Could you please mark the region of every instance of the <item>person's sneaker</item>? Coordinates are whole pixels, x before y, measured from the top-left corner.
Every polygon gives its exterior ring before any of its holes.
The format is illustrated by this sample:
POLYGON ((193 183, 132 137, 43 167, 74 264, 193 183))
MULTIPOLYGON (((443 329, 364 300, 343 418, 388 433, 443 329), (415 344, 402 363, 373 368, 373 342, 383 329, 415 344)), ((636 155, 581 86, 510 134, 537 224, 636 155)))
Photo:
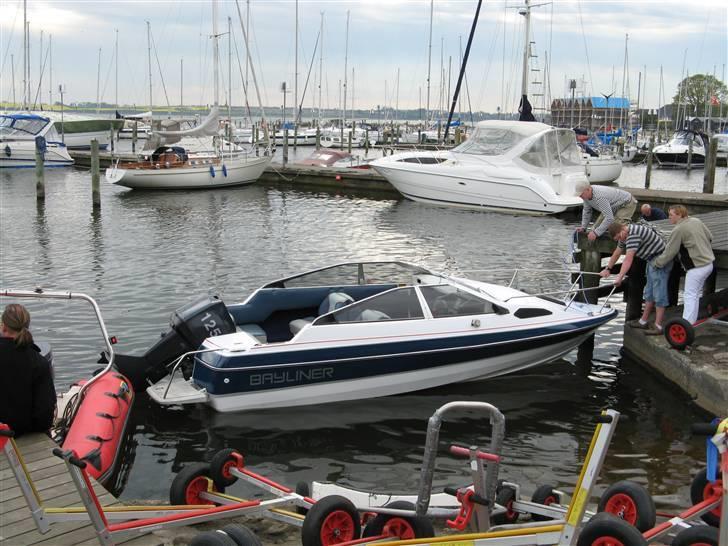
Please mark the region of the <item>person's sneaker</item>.
POLYGON ((635 320, 628 321, 627 324, 629 327, 646 330, 649 329, 649 323, 643 323, 645 324, 640 323, 639 319, 633 319, 635 320))
POLYGON ((657 327, 653 325, 648 328, 646 328, 644 334, 647 335, 662 335, 663 331, 662 329, 657 327))

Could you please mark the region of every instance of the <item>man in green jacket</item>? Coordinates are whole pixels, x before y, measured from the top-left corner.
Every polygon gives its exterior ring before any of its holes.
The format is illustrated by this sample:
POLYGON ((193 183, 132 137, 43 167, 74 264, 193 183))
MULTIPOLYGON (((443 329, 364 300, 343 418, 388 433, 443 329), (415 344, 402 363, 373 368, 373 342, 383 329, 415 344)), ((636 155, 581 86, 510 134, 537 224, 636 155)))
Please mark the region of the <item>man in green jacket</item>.
POLYGON ((697 218, 690 218, 686 208, 682 205, 674 205, 669 208, 668 218, 671 224, 675 225, 665 249, 661 255, 654 260, 655 267, 663 267, 678 254, 681 263, 686 272, 684 288, 684 303, 683 318, 692 324, 696 322, 698 314, 699 302, 706 279, 712 273, 715 257, 711 247, 712 235, 708 228, 697 218))

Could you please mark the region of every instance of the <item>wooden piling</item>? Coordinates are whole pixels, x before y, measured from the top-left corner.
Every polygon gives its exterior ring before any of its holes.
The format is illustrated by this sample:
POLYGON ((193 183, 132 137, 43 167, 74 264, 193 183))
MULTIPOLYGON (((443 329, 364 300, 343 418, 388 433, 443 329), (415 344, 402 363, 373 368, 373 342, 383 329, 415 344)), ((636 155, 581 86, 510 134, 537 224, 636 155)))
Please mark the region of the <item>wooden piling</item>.
POLYGON ((91 168, 92 190, 92 200, 93 208, 100 208, 101 204, 100 195, 100 174, 99 151, 98 141, 95 139, 91 139, 91 168))
POLYGON ((688 174, 690 173, 692 168, 693 146, 693 141, 692 138, 689 142, 688 149, 687 163, 686 167, 686 171, 688 174))
POLYGON ((716 137, 711 138, 708 153, 706 160, 704 174, 703 193, 714 194, 715 177, 717 158, 718 141, 716 137))
POLYGON ((348 152, 351 153, 352 149, 352 141, 353 127, 352 129, 348 134, 348 152))
POLYGON ((36 166, 35 165, 36 181, 36 197, 38 201, 45 201, 44 168, 44 154, 40 148, 36 140, 35 158, 36 166))
POLYGON ((113 154, 115 150, 114 137, 114 128, 112 123, 110 126, 110 144, 109 142, 110 152, 113 154))
POLYGON ((132 131, 132 153, 136 153, 136 147, 138 136, 138 122, 134 120, 134 123, 132 131))
MULTIPOLYGON (((585 273, 597 273, 602 270, 601 263, 601 254, 594 242, 581 250, 581 271, 585 273)), ((586 290, 583 294, 586 302, 594 304, 598 302, 598 292, 596 289, 599 285, 600 278, 596 275, 584 275, 582 285, 584 289, 594 288, 594 290, 586 290)), ((582 233, 579 237, 586 237, 582 233)))
POLYGON ((645 190, 650 188, 651 175, 653 163, 653 152, 655 141, 654 135, 650 137, 649 146, 647 157, 647 163, 645 177, 645 190))
POLYGON ((321 131, 320 126, 317 125, 316 130, 316 143, 315 147, 318 151, 321 147, 321 131))
POLYGON ((369 131, 368 127, 365 131, 365 145, 364 143, 365 151, 365 156, 369 155, 368 154, 369 148, 369 131))
POLYGON ((284 129, 283 132, 283 156, 282 161, 284 166, 286 166, 288 162, 288 129, 284 129))
POLYGON ((461 142, 462 134, 461 136, 461 131, 460 127, 456 127, 455 132, 455 145, 459 145, 461 142))

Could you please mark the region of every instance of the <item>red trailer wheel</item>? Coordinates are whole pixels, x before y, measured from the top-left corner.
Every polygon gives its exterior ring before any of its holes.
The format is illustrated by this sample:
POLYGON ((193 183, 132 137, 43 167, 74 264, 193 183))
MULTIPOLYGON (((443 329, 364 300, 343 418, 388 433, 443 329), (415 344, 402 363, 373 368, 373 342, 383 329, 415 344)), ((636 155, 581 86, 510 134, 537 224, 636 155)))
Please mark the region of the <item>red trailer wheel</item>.
POLYGON ((607 512, 602 512, 597 514, 589 520, 580 533, 577 542, 577 546, 645 546, 647 542, 640 532, 634 527, 621 518, 607 512))
MULTIPOLYGON (((363 537, 371 537, 385 535, 402 540, 435 537, 435 532, 433 526, 429 518, 414 515, 405 517, 386 514, 378 514, 364 527, 363 537)), ((412 503, 405 501, 394 501, 385 506, 386 508, 415 511, 415 507, 412 503)))
POLYGON ((610 513, 622 519, 642 532, 654 527, 656 523, 656 510, 654 502, 649 494, 643 487, 636 483, 624 480, 611 485, 602 495, 598 507, 598 511, 610 513))
POLYGON ((682 350, 693 343, 695 335, 694 329, 691 323, 681 317, 676 317, 667 321, 663 328, 664 335, 669 344, 675 349, 682 350))
MULTIPOLYGON (((696 474, 691 484, 690 493, 692 504, 697 504, 711 497, 722 494, 722 480, 718 479, 714 482, 709 482, 707 478, 707 471, 704 469, 696 474)), ((702 515, 701 518, 708 524, 714 527, 720 526, 721 511, 722 512, 720 504, 714 509, 702 515)))
MULTIPOLYGON (((531 499, 531 502, 548 506, 552 504, 559 504, 559 499, 552 486, 545 484, 539 486, 534 492, 531 499)), ((552 518, 538 514, 532 514, 530 518, 534 521, 546 521, 552 518)))
POLYGON ((309 511, 304 520, 301 534, 303 546, 330 546, 354 540, 360 538, 361 528, 358 513, 353 503, 344 497, 336 495, 331 495, 318 500, 309 511))
POLYGON ((670 546, 719 546, 719 532, 717 528, 705 526, 696 526, 687 528, 679 532, 673 540, 670 546))
MULTIPOLYGON (((186 466, 176 475, 170 487, 170 504, 175 505, 197 505, 214 504, 214 502, 201 498, 200 494, 208 490, 209 482, 209 466, 204 463, 196 463, 186 466)), ((225 488, 221 488, 213 484, 213 491, 223 492, 225 488)))

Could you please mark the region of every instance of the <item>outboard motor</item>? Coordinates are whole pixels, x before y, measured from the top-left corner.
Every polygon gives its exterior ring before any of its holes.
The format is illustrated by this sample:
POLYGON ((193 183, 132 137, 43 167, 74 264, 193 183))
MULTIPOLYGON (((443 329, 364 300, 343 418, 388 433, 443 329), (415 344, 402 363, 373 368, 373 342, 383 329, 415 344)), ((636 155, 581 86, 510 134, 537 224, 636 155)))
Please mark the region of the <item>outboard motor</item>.
POLYGON ((216 296, 206 296, 179 308, 170 316, 170 330, 162 334, 162 338, 142 356, 116 355, 115 360, 117 369, 128 378, 136 391, 144 390, 151 383, 155 383, 168 374, 167 366, 184 353, 197 350, 206 338, 235 332, 235 324, 223 301, 216 296))

